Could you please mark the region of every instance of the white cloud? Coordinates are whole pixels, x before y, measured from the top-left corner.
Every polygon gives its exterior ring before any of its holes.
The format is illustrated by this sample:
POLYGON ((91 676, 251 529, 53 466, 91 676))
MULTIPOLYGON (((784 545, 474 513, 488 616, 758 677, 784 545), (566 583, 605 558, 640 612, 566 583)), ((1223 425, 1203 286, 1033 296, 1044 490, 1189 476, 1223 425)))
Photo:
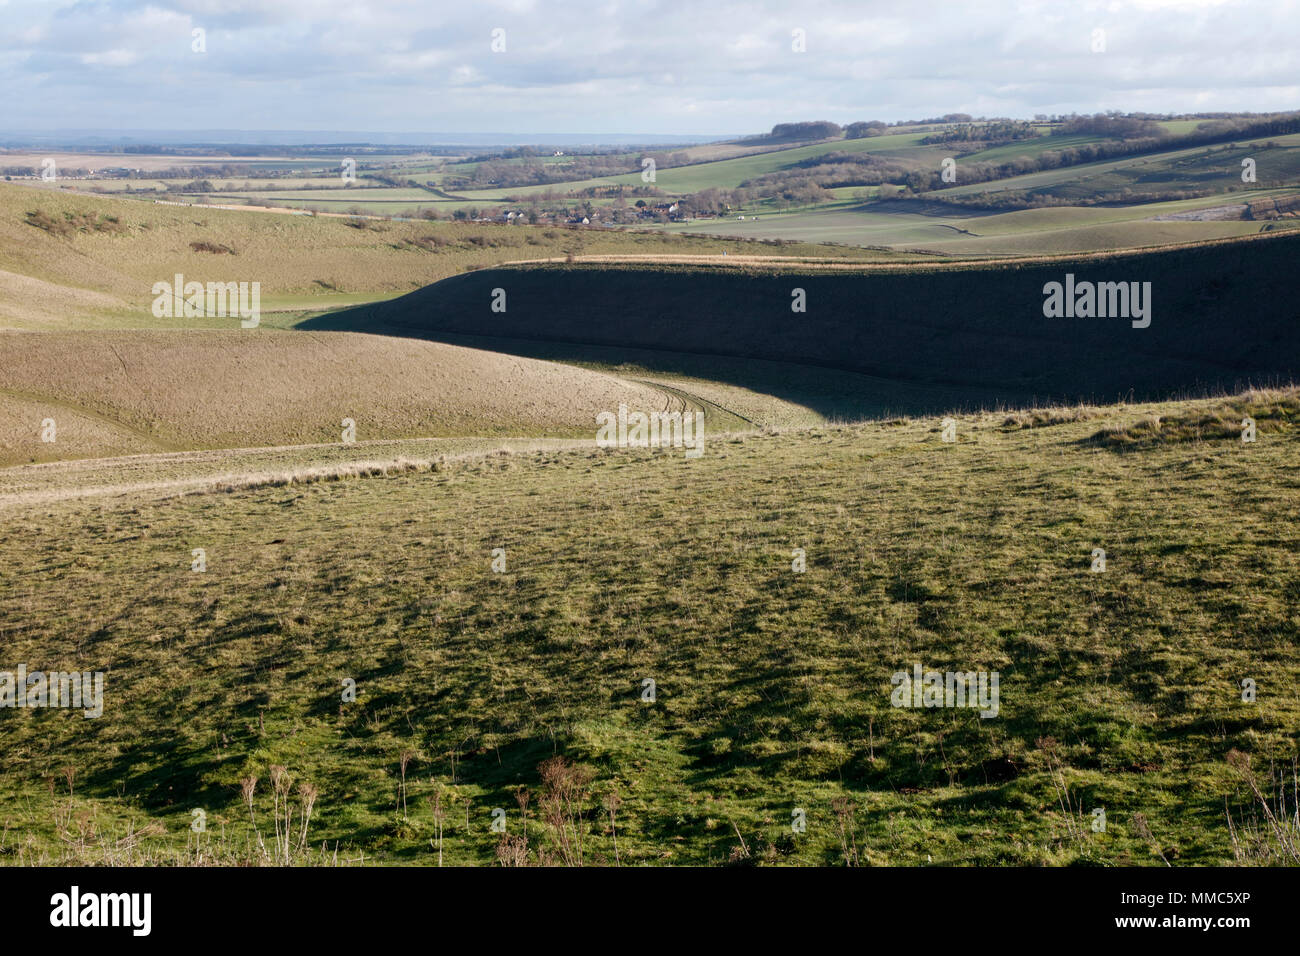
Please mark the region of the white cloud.
POLYGON ((80 58, 81 62, 89 66, 127 67, 137 62, 138 56, 134 51, 123 49, 113 49, 107 51, 92 53, 82 54, 80 58))
POLYGON ((10 127, 81 126, 127 121, 135 128, 171 124, 180 107, 199 104, 211 115, 255 117, 262 127, 403 130, 740 133, 795 119, 898 119, 956 111, 1018 115, 1120 108, 1168 111, 1297 109, 1294 77, 1300 75, 1300 4, 1295 0, 1096 0, 1066 4, 1051 0, 957 0, 929 5, 910 0, 570 0, 548 3, 520 0, 460 4, 412 0, 56 0, 7 6, 0 42, 0 84, 19 93, 5 105, 10 127), (190 54, 192 26, 208 30, 207 55, 190 54), (1096 26, 1107 31, 1107 52, 1093 55, 1088 44, 1096 26), (507 53, 489 51, 490 32, 507 29, 507 53), (807 53, 791 52, 791 30, 807 30, 807 53))

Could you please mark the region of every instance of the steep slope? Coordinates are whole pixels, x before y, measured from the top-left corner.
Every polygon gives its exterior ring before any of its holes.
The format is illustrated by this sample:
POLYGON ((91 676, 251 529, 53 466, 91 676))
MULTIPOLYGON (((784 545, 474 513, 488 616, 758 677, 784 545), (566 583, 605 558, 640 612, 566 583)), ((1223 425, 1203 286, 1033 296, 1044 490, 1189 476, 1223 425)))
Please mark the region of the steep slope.
POLYGON ((433 338, 456 334, 774 360, 840 369, 911 382, 972 388, 1009 403, 1161 397, 1181 390, 1221 389, 1288 378, 1300 373, 1300 314, 1293 275, 1300 236, 1287 234, 1135 254, 1050 258, 968 267, 887 267, 795 274, 772 269, 718 270, 686 267, 557 266, 485 270, 441 282, 408 296, 308 321, 308 328, 354 329, 433 338), (1071 277, 1080 289, 1084 283, 1132 283, 1150 306, 1150 326, 1134 327, 1141 317, 1046 317, 1045 287, 1071 277), (801 292, 806 311, 795 311, 801 292))

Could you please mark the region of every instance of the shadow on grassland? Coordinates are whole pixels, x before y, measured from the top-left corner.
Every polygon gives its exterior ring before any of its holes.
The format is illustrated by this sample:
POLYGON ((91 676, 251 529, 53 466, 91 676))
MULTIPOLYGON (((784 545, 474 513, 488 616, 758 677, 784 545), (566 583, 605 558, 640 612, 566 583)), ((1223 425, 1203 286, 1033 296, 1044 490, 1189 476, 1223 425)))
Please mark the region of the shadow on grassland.
POLYGON ((1289 275, 1300 249, 1300 234, 1111 257, 997 265, 959 270, 805 274, 660 265, 652 267, 575 264, 484 269, 447 279, 403 297, 310 319, 298 326, 425 338, 559 361, 635 365, 656 372, 696 376, 770 394, 834 418, 923 413, 974 406, 1151 400, 1229 390, 1293 379, 1300 371, 1300 314, 1289 275), (1046 318, 1043 311, 1045 283, 1064 282, 1069 272, 1076 282, 1150 283, 1150 327, 1134 328, 1129 318, 1046 318), (802 289, 807 311, 791 311, 796 291, 802 289))

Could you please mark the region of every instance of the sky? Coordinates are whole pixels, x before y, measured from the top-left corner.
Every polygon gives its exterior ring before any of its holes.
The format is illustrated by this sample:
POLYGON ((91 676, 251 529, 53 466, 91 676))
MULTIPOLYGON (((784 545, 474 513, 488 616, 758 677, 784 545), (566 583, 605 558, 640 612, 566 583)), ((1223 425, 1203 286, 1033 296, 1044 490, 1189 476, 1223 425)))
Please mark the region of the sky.
POLYGON ((779 122, 820 119, 892 121, 957 113, 1030 117, 1038 113, 1267 111, 1300 109, 1300 0, 1114 0, 1110 2, 985 2, 981 0, 812 0, 738 3, 727 0, 455 0, 0 0, 0 130, 334 130, 723 135, 757 133, 779 122))

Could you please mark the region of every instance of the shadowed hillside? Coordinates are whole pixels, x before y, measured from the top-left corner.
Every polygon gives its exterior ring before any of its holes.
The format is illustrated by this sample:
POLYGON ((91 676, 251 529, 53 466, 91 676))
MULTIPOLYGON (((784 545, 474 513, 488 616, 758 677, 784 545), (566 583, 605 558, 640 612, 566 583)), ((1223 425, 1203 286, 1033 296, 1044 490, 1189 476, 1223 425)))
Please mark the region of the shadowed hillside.
MULTIPOLYGON (((770 271, 724 271, 685 266, 537 266, 484 270, 451 278, 401 298, 312 319, 304 327, 361 330, 419 337, 478 336, 513 340, 506 350, 579 358, 592 346, 769 360, 832 368, 947 388, 967 388, 1008 403, 1161 398, 1180 392, 1221 389, 1291 378, 1300 370, 1300 318, 1288 275, 1300 250, 1300 236, 1280 236, 1105 258, 1057 259, 957 269, 906 269, 796 275, 770 271), (1127 318, 1045 318, 1043 285, 1063 281, 1070 272, 1077 282, 1151 282, 1151 326, 1135 329, 1127 318), (791 311, 795 288, 806 292, 806 313, 791 311), (506 311, 492 311, 495 289, 505 290, 506 311)), ((725 380, 746 385, 744 364, 727 362, 718 370, 725 380)))

